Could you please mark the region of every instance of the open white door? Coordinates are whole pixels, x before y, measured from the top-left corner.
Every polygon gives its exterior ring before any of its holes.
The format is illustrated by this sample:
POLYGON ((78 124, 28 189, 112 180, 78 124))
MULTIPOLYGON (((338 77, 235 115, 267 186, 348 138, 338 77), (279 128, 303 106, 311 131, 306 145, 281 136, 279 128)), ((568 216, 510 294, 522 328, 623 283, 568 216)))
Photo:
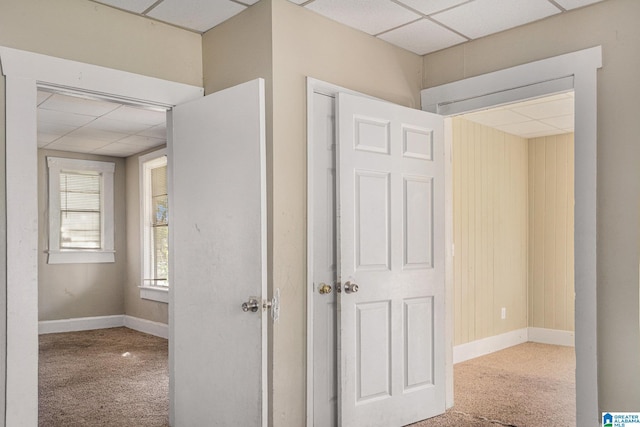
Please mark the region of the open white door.
POLYGON ((359 426, 398 427, 445 412, 444 276, 444 150, 443 117, 383 102, 340 93, 338 97, 338 128, 339 274, 342 290, 338 297, 339 349, 339 422, 342 427, 359 426))
POLYGON ((266 310, 262 307, 266 294, 266 217, 264 80, 258 79, 205 97, 174 108, 172 139, 169 158, 173 187, 171 191, 170 219, 172 238, 171 288, 173 293, 171 322, 173 329, 170 354, 173 384, 173 423, 179 426, 266 426, 266 310), (242 304, 249 301, 249 297, 255 297, 257 311, 243 311, 242 304))

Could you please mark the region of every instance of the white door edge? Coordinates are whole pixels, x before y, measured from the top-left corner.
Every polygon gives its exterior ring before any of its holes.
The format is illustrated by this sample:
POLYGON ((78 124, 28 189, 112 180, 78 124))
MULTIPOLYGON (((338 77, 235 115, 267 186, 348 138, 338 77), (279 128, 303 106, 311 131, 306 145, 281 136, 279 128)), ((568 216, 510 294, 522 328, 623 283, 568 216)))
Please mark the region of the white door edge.
POLYGON ((36 199, 37 189, 36 92, 38 84, 47 84, 85 92, 111 96, 141 103, 170 106, 203 96, 203 88, 103 67, 0 46, 0 61, 3 73, 6 77, 6 90, 7 220, 7 237, 7 305, 6 394, 5 425, 38 426, 38 340, 37 266, 38 214, 36 199))
POLYGON ((314 223, 313 194, 314 182, 313 173, 315 162, 313 152, 314 140, 313 127, 315 116, 314 117, 313 98, 315 92, 335 98, 338 92, 341 92, 373 99, 377 98, 349 89, 307 76, 307 198, 307 282, 306 305, 307 313, 306 348, 307 352, 306 369, 306 427, 313 427, 314 413, 314 376, 313 372, 314 360, 313 305, 314 249, 314 240, 313 229, 314 223))
MULTIPOLYGON (((434 87, 421 91, 422 108, 426 111, 440 112, 443 106, 457 114, 467 112, 464 107, 455 109, 452 104, 466 102, 467 108, 478 109, 515 101, 511 91, 526 87, 537 88, 538 92, 528 92, 527 97, 545 96, 558 90, 555 86, 544 84, 550 81, 561 81, 566 85, 566 77, 572 76, 572 87, 575 93, 575 193, 575 271, 581 273, 576 275, 576 305, 581 304, 575 309, 576 383, 581 386, 576 387, 576 425, 591 425, 598 417, 597 325, 596 272, 596 207, 597 123, 597 70, 602 67, 602 50, 601 45, 586 49, 489 73, 434 87)), ((447 381, 453 381, 453 364, 452 354, 447 353, 447 381)), ((447 332, 446 343, 453 341, 453 318, 447 332)), ((446 307, 453 306, 452 294, 447 293, 446 307)), ((452 235, 446 234, 450 240, 445 243, 449 249, 453 243, 452 235)), ((445 139, 445 149, 450 151, 450 140, 445 139)), ((452 169, 450 162, 445 162, 447 168, 452 169)), ((452 191, 448 185, 446 192, 452 191)), ((450 172, 445 171, 447 178, 450 172)))

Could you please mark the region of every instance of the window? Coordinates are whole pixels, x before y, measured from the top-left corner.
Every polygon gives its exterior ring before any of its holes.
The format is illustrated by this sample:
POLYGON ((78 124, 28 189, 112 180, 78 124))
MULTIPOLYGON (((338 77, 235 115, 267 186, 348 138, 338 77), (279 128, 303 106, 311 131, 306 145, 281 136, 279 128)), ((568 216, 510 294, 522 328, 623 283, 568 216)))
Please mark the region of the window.
POLYGON ((51 157, 47 157, 49 184, 49 235, 48 264, 75 263, 107 263, 115 261, 114 238, 114 201, 113 190, 115 163, 51 157))
POLYGON ((162 302, 168 302, 169 243, 168 238, 169 225, 168 220, 168 187, 166 150, 160 150, 140 157, 140 176, 142 248, 142 272, 141 297, 162 302))

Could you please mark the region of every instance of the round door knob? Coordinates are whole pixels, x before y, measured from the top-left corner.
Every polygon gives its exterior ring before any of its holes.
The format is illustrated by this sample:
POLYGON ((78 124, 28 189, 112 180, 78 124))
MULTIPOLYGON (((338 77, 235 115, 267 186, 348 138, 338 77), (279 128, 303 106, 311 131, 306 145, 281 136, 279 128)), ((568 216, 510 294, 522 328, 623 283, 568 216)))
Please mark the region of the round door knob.
POLYGON ((344 288, 345 292, 348 294, 354 293, 358 292, 359 287, 358 286, 356 283, 352 283, 348 281, 348 282, 345 283, 344 288))
POLYGON ((318 291, 321 294, 327 294, 331 293, 332 289, 331 285, 325 284, 326 283, 321 283, 318 291))

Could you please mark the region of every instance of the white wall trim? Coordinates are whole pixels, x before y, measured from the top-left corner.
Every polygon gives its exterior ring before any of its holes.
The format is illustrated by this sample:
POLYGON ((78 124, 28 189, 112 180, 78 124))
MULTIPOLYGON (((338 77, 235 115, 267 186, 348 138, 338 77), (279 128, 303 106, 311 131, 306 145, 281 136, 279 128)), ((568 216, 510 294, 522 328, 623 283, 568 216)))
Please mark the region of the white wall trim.
POLYGON ((42 334, 71 332, 91 330, 111 328, 124 326, 123 315, 112 315, 108 316, 87 317, 64 319, 38 322, 38 333, 42 334))
POLYGON ((203 88, 141 75, 0 46, 0 61, 2 73, 6 76, 6 163, 7 233, 7 305, 6 392, 5 425, 34 426, 38 425, 38 292, 37 288, 38 278, 37 257, 38 241, 37 172, 37 87, 44 86, 91 94, 95 96, 133 103, 169 107, 203 96, 203 88))
POLYGON ((530 327, 528 330, 528 340, 531 342, 546 344, 575 347, 575 333, 572 331, 558 330, 543 328, 538 328, 530 327))
MULTIPOLYGON (((557 80, 564 85, 572 79, 564 79, 572 75, 575 97, 575 285, 576 401, 576 425, 592 425, 599 415, 598 411, 597 306, 597 229, 596 225, 597 187, 597 72, 602 66, 602 46, 597 46, 497 71, 423 90, 421 94, 422 108, 430 112, 454 111, 458 113, 467 112, 462 108, 456 108, 455 104, 471 106, 474 110, 514 101, 512 91, 530 86, 536 91, 527 95, 534 97, 546 95, 547 86, 538 83, 557 80)), ((447 359, 447 368, 452 376, 453 362, 447 359)), ((453 301, 448 298, 446 304, 451 307, 453 301)))
POLYGON ((529 342, 574 347, 574 332, 570 331, 528 327, 520 329, 459 345, 453 347, 453 364, 459 363, 489 354, 517 345, 529 342))
POLYGON ((453 349, 453 364, 462 362, 492 353, 517 345, 524 343, 528 341, 528 332, 527 328, 524 328, 516 330, 490 337, 455 346, 453 349))
POLYGON ((131 316, 127 315, 123 315, 123 322, 125 327, 144 333, 167 339, 169 335, 169 329, 168 324, 152 321, 131 316))
POLYGON ((168 325, 163 323, 148 320, 126 315, 111 315, 109 316, 101 316, 77 318, 66 319, 47 321, 39 321, 38 326, 39 334, 61 333, 103 329, 118 327, 126 327, 144 333, 167 339, 168 339, 168 325))

